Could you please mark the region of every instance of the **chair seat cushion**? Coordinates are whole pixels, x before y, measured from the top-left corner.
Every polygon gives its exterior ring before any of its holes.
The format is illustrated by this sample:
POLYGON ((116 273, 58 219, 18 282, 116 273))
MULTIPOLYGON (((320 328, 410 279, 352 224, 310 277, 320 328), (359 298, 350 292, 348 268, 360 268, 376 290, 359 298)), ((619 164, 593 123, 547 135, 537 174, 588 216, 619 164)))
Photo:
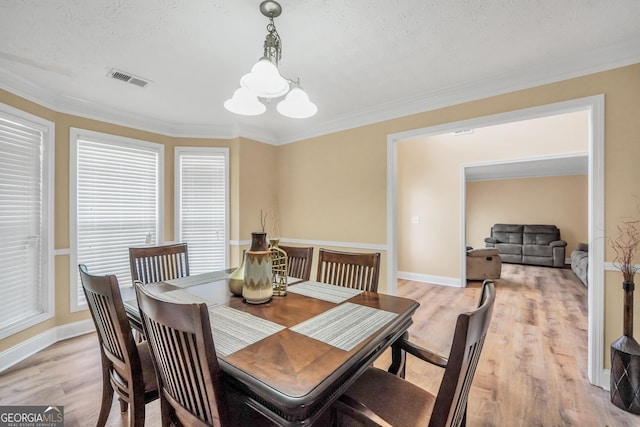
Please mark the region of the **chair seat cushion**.
POLYGON ((153 390, 157 389, 157 381, 156 377, 150 349, 146 340, 136 344, 138 351, 143 372, 143 377, 145 385, 145 392, 153 391, 153 390))
POLYGON ((370 368, 347 390, 346 394, 364 405, 395 427, 404 427, 427 426, 435 403, 435 396, 406 380, 395 376, 377 368, 370 368), (372 389, 378 392, 371 393, 372 389))
POLYGON ((503 254, 514 255, 521 255, 522 253, 522 245, 514 244, 497 243, 496 247, 501 255, 503 254))
POLYGON ((527 256, 548 257, 553 258, 553 247, 546 245, 524 245, 522 255, 527 256))
MULTIPOLYGON (((145 388, 144 389, 145 393, 153 392, 157 391, 157 378, 155 374, 155 370, 150 349, 146 340, 136 344, 137 349, 141 363, 143 379, 145 388)), ((130 374, 127 371, 123 372, 121 367, 114 364, 112 374, 112 381, 122 390, 127 390, 127 385, 130 374)))

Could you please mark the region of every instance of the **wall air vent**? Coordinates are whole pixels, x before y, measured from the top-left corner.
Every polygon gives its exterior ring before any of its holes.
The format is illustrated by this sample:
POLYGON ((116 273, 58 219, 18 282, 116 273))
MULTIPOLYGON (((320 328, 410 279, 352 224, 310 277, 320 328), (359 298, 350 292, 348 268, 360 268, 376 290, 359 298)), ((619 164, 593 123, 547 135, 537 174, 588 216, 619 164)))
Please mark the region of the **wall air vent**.
POLYGON ((151 82, 142 78, 120 70, 112 69, 108 72, 107 76, 112 78, 118 80, 135 85, 141 87, 145 87, 151 82))
POLYGON ((463 129, 461 130, 457 130, 453 132, 454 136, 458 136, 462 135, 471 134, 473 133, 473 129, 463 129))

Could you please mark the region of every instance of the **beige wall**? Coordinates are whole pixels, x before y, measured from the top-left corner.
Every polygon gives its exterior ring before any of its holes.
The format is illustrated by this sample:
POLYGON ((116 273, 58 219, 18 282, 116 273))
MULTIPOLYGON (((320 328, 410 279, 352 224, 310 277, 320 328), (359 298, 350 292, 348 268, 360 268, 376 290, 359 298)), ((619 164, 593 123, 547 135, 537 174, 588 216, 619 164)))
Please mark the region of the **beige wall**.
MULTIPOLYGON (((397 190, 398 208, 398 271, 455 279, 459 280, 461 273, 460 257, 462 244, 460 221, 462 196, 460 192, 463 165, 574 153, 586 153, 588 149, 588 112, 582 111, 572 113, 474 129, 472 133, 460 135, 449 133, 433 136, 416 138, 398 143, 398 181, 397 190), (418 217, 419 223, 412 223, 412 217, 418 217)), ((556 223, 561 207, 555 204, 544 210, 535 205, 535 213, 528 217, 548 218, 544 223, 556 223)), ((510 209, 511 199, 504 199, 496 193, 487 198, 499 209, 503 208, 510 209)), ((467 238, 467 243, 477 248, 484 240, 472 241, 467 238)), ((474 217, 468 214, 466 220, 473 223, 474 217)), ((586 196, 586 185, 582 191, 586 196)), ((489 231, 484 228, 485 237, 489 231)))
POLYGON ((314 255, 311 277, 316 278, 318 251, 320 247, 333 250, 381 253, 381 264, 379 290, 386 293, 387 262, 386 251, 375 248, 386 245, 386 145, 379 143, 381 136, 373 126, 322 137, 278 147, 278 198, 280 209, 280 228, 282 237, 311 241, 323 241, 327 244, 314 244, 314 255), (333 246, 330 242, 340 242, 340 246, 333 246))
MULTIPOLYGON (((638 202, 631 196, 638 193, 637 184, 640 180, 640 169, 635 166, 640 160, 640 145, 637 140, 640 131, 640 64, 630 66, 435 110, 318 137, 279 147, 281 204, 288 211, 297 213, 283 222, 283 236, 323 239, 336 236, 342 241, 352 239, 364 239, 368 242, 388 243, 386 232, 386 147, 388 135, 428 127, 600 94, 605 94, 605 212, 606 230, 611 229, 621 217, 635 214, 638 202), (355 181, 361 185, 361 190, 355 186, 355 181), (296 197, 286 191, 296 191, 296 197), (295 184, 284 181, 297 180, 295 184)), ((621 309, 622 305, 621 276, 618 272, 607 272, 605 290, 605 343, 613 342, 622 333, 621 309)), ((455 277, 460 265, 460 226, 453 225, 446 240, 454 243, 443 248, 443 241, 438 241, 438 247, 430 252, 441 251, 448 255, 429 273, 455 277)), ((453 217, 454 224, 460 219, 459 201, 446 214, 441 208, 429 214, 453 217)), ((545 140, 536 140, 526 149, 535 155, 540 154, 536 144, 546 144, 553 150, 553 143, 545 140)), ((636 323, 640 320, 640 301, 635 305, 636 323)), ((612 251, 606 247, 605 260, 612 261, 612 251)), ((381 287, 386 290, 386 277, 381 277, 381 287)), ((605 344, 605 360, 608 366, 608 344, 605 344)), ((493 151, 491 157, 486 160, 495 160, 493 151)), ((456 201, 460 194, 452 194, 456 201)), ((482 152, 491 152, 487 147, 482 152)))
MULTIPOLYGON (((241 138, 238 157, 239 183, 238 205, 236 213, 239 225, 237 235, 232 237, 244 242, 251 240, 251 232, 262 231, 261 216, 267 213, 265 231, 270 235, 272 228, 273 218, 276 211, 274 204, 276 199, 276 191, 275 186, 276 178, 274 170, 277 162, 276 155, 276 147, 247 139, 241 138)), ((239 265, 243 249, 248 249, 249 245, 245 243, 239 246, 232 247, 231 265, 235 266, 239 265)))
POLYGON ((496 223, 533 224, 555 224, 560 230, 562 239, 567 242, 566 258, 570 257, 571 252, 579 242, 588 242, 588 188, 587 175, 549 177, 468 182, 466 186, 466 228, 467 242, 475 248, 485 247, 484 238, 490 236, 490 227, 496 223))
POLYGON ((368 127, 278 147, 278 181, 282 235, 302 239, 379 244, 386 244, 386 145, 379 142, 386 141, 386 135, 381 135, 372 127, 368 127))
MULTIPOLYGON (((606 98, 605 127, 605 216, 607 229, 611 229, 621 217, 635 214, 638 201, 632 195, 637 194, 637 184, 640 180, 640 145, 637 140, 640 131, 640 64, 617 69, 378 123, 266 150, 275 150, 281 230, 282 236, 299 239, 331 240, 387 245, 389 240, 386 234, 386 135, 598 94, 604 94, 606 98)), ((56 201, 56 224, 64 228, 56 231, 56 248, 68 248, 68 193, 68 136, 64 124, 101 131, 121 131, 125 136, 167 143, 171 138, 55 113, 0 90, 0 101, 55 121, 62 120, 56 132, 57 141, 56 190, 63 192, 61 201, 56 201)), ((68 262, 57 257, 56 262, 56 308, 61 314, 51 321, 1 341, 0 352, 48 328, 81 318, 87 318, 87 313, 68 314, 63 308, 68 298, 68 262)), ((605 307, 605 344, 614 341, 622 332, 621 309, 622 305, 621 278, 619 272, 608 272, 606 276, 605 307)), ((245 209, 249 212, 235 213, 238 217, 255 218, 254 210, 259 209, 273 192, 268 180, 260 184, 243 181, 244 165, 255 163, 250 160, 244 163, 241 158, 231 158, 232 176, 241 182, 231 186, 241 199, 244 191, 253 192, 258 184, 263 191, 259 201, 232 199, 232 208, 245 209)), ((235 223, 233 233, 244 233, 260 221, 254 219, 250 224, 235 223)), ((211 140, 212 144, 239 144, 238 152, 246 140, 234 141, 211 140)), ((446 261, 452 264, 460 264, 457 248, 446 261)), ((455 267, 445 266, 445 274, 454 274, 455 267)), ((640 319, 640 302, 636 302, 636 320, 640 319)), ((612 260, 612 250, 606 249, 605 260, 612 260)), ((381 288, 386 290, 386 275, 381 277, 381 288)), ((454 234, 451 238, 459 243, 460 238, 454 234)), ((257 164, 261 161, 249 155, 257 164)), ((245 240, 249 236, 237 236, 245 240)), ((459 216, 459 206, 455 215, 459 216)))

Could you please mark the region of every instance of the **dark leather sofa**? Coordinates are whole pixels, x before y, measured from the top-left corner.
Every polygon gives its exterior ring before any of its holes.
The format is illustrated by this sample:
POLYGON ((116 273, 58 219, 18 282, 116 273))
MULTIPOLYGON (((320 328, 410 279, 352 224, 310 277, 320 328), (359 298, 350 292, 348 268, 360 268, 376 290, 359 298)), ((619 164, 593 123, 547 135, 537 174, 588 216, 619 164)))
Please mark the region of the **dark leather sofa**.
POLYGON ((585 286, 588 286, 588 244, 584 243, 579 243, 574 251, 573 250, 570 257, 571 259, 571 267, 572 269, 585 286))
POLYGON ((557 267, 564 267, 565 261, 566 241, 561 240, 560 231, 555 225, 496 224, 491 229, 491 237, 485 238, 486 247, 496 248, 503 262, 511 263, 557 267))

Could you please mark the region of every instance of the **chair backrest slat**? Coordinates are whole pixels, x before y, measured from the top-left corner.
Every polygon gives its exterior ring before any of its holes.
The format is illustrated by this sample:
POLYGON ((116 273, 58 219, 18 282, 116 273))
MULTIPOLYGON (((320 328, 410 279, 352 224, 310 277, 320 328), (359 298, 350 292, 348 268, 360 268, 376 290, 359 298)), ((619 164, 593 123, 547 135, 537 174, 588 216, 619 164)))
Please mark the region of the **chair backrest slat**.
POLYGON ((163 413, 163 425, 167 425, 171 422, 181 425, 224 425, 229 423, 230 412, 226 395, 223 388, 221 373, 214 346, 209 315, 206 304, 179 304, 161 300, 152 295, 141 283, 136 282, 135 287, 144 328, 151 350, 155 366, 160 390, 161 407, 167 408, 163 413))
POLYGON ((380 263, 380 253, 356 253, 333 251, 324 249, 320 249, 317 270, 317 281, 336 285, 368 291, 377 292, 378 287, 380 263))
POLYGON ((123 346, 117 332, 118 324, 117 315, 114 310, 110 309, 111 302, 111 298, 105 295, 101 295, 89 290, 85 289, 85 296, 90 309, 96 313, 96 328, 102 339, 102 343, 106 352, 124 363, 125 359, 123 346))
POLYGON ((117 279, 114 275, 97 276, 89 274, 85 265, 79 265, 81 280, 86 299, 102 346, 110 359, 120 361, 121 365, 131 363, 131 358, 137 356, 134 339, 124 309, 117 279))
POLYGON ((478 308, 471 312, 463 313, 458 316, 449 358, 436 399, 429 425, 430 427, 461 426, 465 417, 469 392, 476 370, 490 322, 495 300, 495 291, 494 282, 485 279, 478 308))
POLYGON ((79 268, 81 282, 88 306, 97 331, 100 347, 103 376, 103 395, 97 425, 105 425, 113 399, 113 392, 118 394, 122 410, 130 409, 130 426, 140 426, 144 424, 145 414, 145 404, 158 398, 157 388, 150 370, 143 367, 143 360, 148 360, 148 349, 144 343, 136 344, 124 307, 118 281, 116 275, 93 275, 89 273, 86 266, 81 264, 79 268), (109 393, 109 387, 114 391, 109 393))
POLYGON ((186 243, 168 245, 151 247, 135 247, 129 249, 130 264, 132 281, 139 281, 144 284, 153 283, 189 276, 188 248, 186 243))
POLYGON ((305 280, 310 280, 313 252, 313 247, 293 247, 280 245, 279 247, 287 253, 287 264, 288 276, 305 280))

